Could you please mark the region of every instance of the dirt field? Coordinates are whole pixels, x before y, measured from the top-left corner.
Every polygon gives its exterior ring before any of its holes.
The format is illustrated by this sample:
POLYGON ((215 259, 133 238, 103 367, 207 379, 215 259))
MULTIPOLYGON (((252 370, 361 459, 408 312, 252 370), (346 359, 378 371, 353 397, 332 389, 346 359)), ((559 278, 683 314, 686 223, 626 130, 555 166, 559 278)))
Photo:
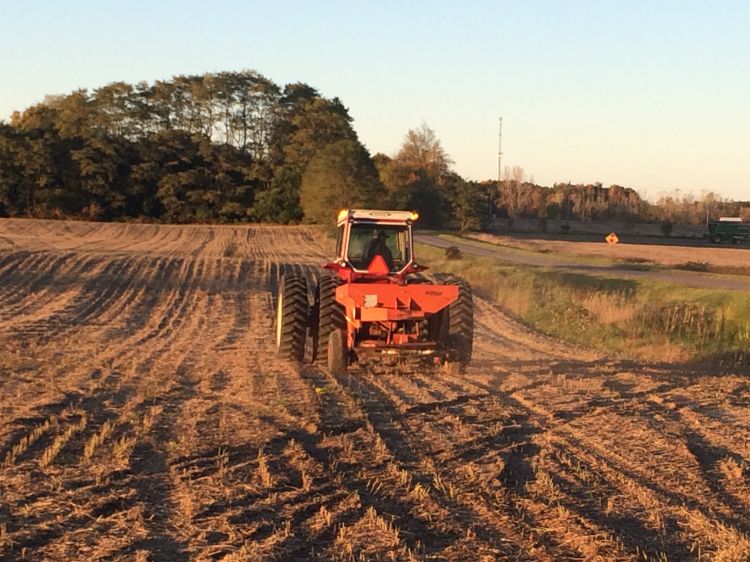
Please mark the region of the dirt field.
POLYGON ((187 560, 545 560, 697 560, 738 561, 750 559, 750 387, 745 377, 687 373, 649 365, 617 363, 529 331, 480 298, 475 300, 477 327, 474 360, 466 377, 427 373, 409 377, 354 372, 336 379, 320 369, 276 360, 272 350, 273 291, 280 272, 297 268, 313 278, 326 250, 311 230, 301 227, 178 227, 0 220, 0 354, 0 560, 182 561, 187 560))

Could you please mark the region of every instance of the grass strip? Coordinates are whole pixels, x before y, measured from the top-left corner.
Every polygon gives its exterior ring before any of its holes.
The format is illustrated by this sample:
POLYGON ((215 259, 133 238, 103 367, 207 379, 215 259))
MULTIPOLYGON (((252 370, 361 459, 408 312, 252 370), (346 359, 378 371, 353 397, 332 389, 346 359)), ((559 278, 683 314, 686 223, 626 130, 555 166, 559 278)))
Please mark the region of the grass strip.
POLYGON ((420 261, 435 270, 456 273, 471 283, 476 293, 499 304, 519 320, 539 331, 573 343, 595 348, 611 355, 652 361, 716 363, 728 366, 750 366, 750 294, 746 292, 689 288, 672 283, 641 279, 629 279, 558 270, 553 268, 506 264, 495 258, 465 255, 460 259, 446 259, 444 250, 420 244, 417 248, 420 261))

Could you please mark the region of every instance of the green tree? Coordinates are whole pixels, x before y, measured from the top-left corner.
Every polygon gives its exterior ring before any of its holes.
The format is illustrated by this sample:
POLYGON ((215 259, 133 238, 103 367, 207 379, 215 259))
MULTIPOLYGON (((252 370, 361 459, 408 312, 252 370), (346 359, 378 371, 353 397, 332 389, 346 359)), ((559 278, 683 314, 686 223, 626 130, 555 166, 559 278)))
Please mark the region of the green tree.
POLYGON ((76 181, 81 200, 81 207, 89 210, 84 213, 86 218, 97 219, 122 216, 125 206, 126 176, 128 167, 124 154, 127 144, 115 138, 97 135, 79 139, 73 143, 76 147, 70 150, 71 161, 75 168, 71 171, 77 176, 76 181))
POLYGON ((379 176, 387 191, 387 206, 391 208, 417 210, 421 217, 420 222, 425 225, 438 226, 446 223, 450 214, 450 201, 454 199, 455 175, 450 171, 452 162, 433 130, 424 123, 416 129, 408 131, 398 153, 392 158, 376 155, 379 176))
POLYGON ((364 207, 377 206, 377 202, 382 193, 382 187, 378 179, 377 173, 368 152, 359 142, 347 139, 333 143, 320 150, 312 160, 302 178, 300 200, 305 219, 311 222, 326 224, 331 222, 339 209, 349 207, 364 207))
POLYGON ((458 222, 458 226, 461 231, 477 230, 485 226, 489 214, 488 210, 494 195, 494 185, 464 180, 457 175, 453 194, 452 207, 455 218, 458 222))
MULTIPOLYGON (((86 90, 81 88, 65 96, 48 97, 45 102, 46 106, 54 110, 54 127, 58 130, 61 137, 70 138, 81 137, 94 132, 94 120, 92 116, 97 112, 86 90)), ((52 122, 48 126, 52 126, 52 122)))
POLYGON ((527 181, 525 172, 523 168, 519 166, 513 166, 512 168, 506 167, 504 174, 504 179, 501 183, 499 204, 505 208, 512 224, 521 214, 527 203, 527 199, 534 185, 527 181))
POLYGON ((26 214, 28 202, 28 184, 24 170, 23 162, 28 148, 24 135, 12 127, 0 121, 0 216, 17 216, 26 214))
POLYGON ((298 83, 287 86, 279 100, 279 115, 270 138, 268 157, 272 170, 273 179, 258 195, 253 215, 260 220, 271 220, 284 223, 297 221, 302 218, 302 208, 300 204, 300 192, 302 179, 313 157, 330 145, 343 140, 348 140, 358 144, 357 136, 351 126, 351 118, 343 104, 336 98, 329 100, 321 97, 315 89, 305 84, 298 83))
POLYGON ((303 213, 300 203, 300 193, 301 175, 296 165, 278 168, 268 188, 263 190, 257 194, 251 215, 253 220, 286 224, 298 222, 302 219, 303 213))
MULTIPOLYGON (((144 158, 140 161, 134 160, 130 167, 128 177, 128 189, 125 202, 126 216, 143 218, 156 219, 162 216, 164 212, 164 208, 157 194, 158 185, 161 177, 161 169, 158 163, 148 158, 144 158)), ((139 151, 145 149, 148 144, 144 143, 138 147, 139 151)))
POLYGON ((423 170, 427 179, 439 186, 449 174, 453 162, 444 149, 434 130, 432 130, 424 121, 419 127, 408 131, 404 138, 402 145, 394 160, 402 167, 411 170, 423 170))
POLYGON ((343 104, 336 98, 329 100, 316 96, 312 98, 303 97, 293 99, 283 118, 286 122, 282 127, 286 132, 286 136, 282 136, 283 144, 283 157, 285 165, 295 165, 304 170, 315 154, 327 145, 342 140, 348 140, 357 141, 357 136, 351 125, 351 118, 343 104))

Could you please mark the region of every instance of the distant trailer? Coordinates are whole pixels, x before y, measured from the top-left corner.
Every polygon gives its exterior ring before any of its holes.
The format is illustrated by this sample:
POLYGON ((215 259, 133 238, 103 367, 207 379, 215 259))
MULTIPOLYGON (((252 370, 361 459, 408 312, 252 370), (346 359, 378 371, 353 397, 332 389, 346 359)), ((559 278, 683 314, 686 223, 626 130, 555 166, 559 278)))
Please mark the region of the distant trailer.
POLYGON ((718 221, 710 222, 707 224, 709 232, 703 236, 707 238, 713 243, 731 242, 733 244, 745 243, 750 241, 750 224, 743 223, 741 217, 721 217, 718 221))

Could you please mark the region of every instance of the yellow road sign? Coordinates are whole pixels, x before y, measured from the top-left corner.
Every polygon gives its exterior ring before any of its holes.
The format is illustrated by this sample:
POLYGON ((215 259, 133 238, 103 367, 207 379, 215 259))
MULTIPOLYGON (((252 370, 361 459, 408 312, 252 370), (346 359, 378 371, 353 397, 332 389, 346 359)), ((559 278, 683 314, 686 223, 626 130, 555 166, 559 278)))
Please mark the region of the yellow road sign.
POLYGON ((619 243, 619 239, 616 234, 613 232, 611 233, 605 237, 606 242, 609 244, 615 244, 619 243))

